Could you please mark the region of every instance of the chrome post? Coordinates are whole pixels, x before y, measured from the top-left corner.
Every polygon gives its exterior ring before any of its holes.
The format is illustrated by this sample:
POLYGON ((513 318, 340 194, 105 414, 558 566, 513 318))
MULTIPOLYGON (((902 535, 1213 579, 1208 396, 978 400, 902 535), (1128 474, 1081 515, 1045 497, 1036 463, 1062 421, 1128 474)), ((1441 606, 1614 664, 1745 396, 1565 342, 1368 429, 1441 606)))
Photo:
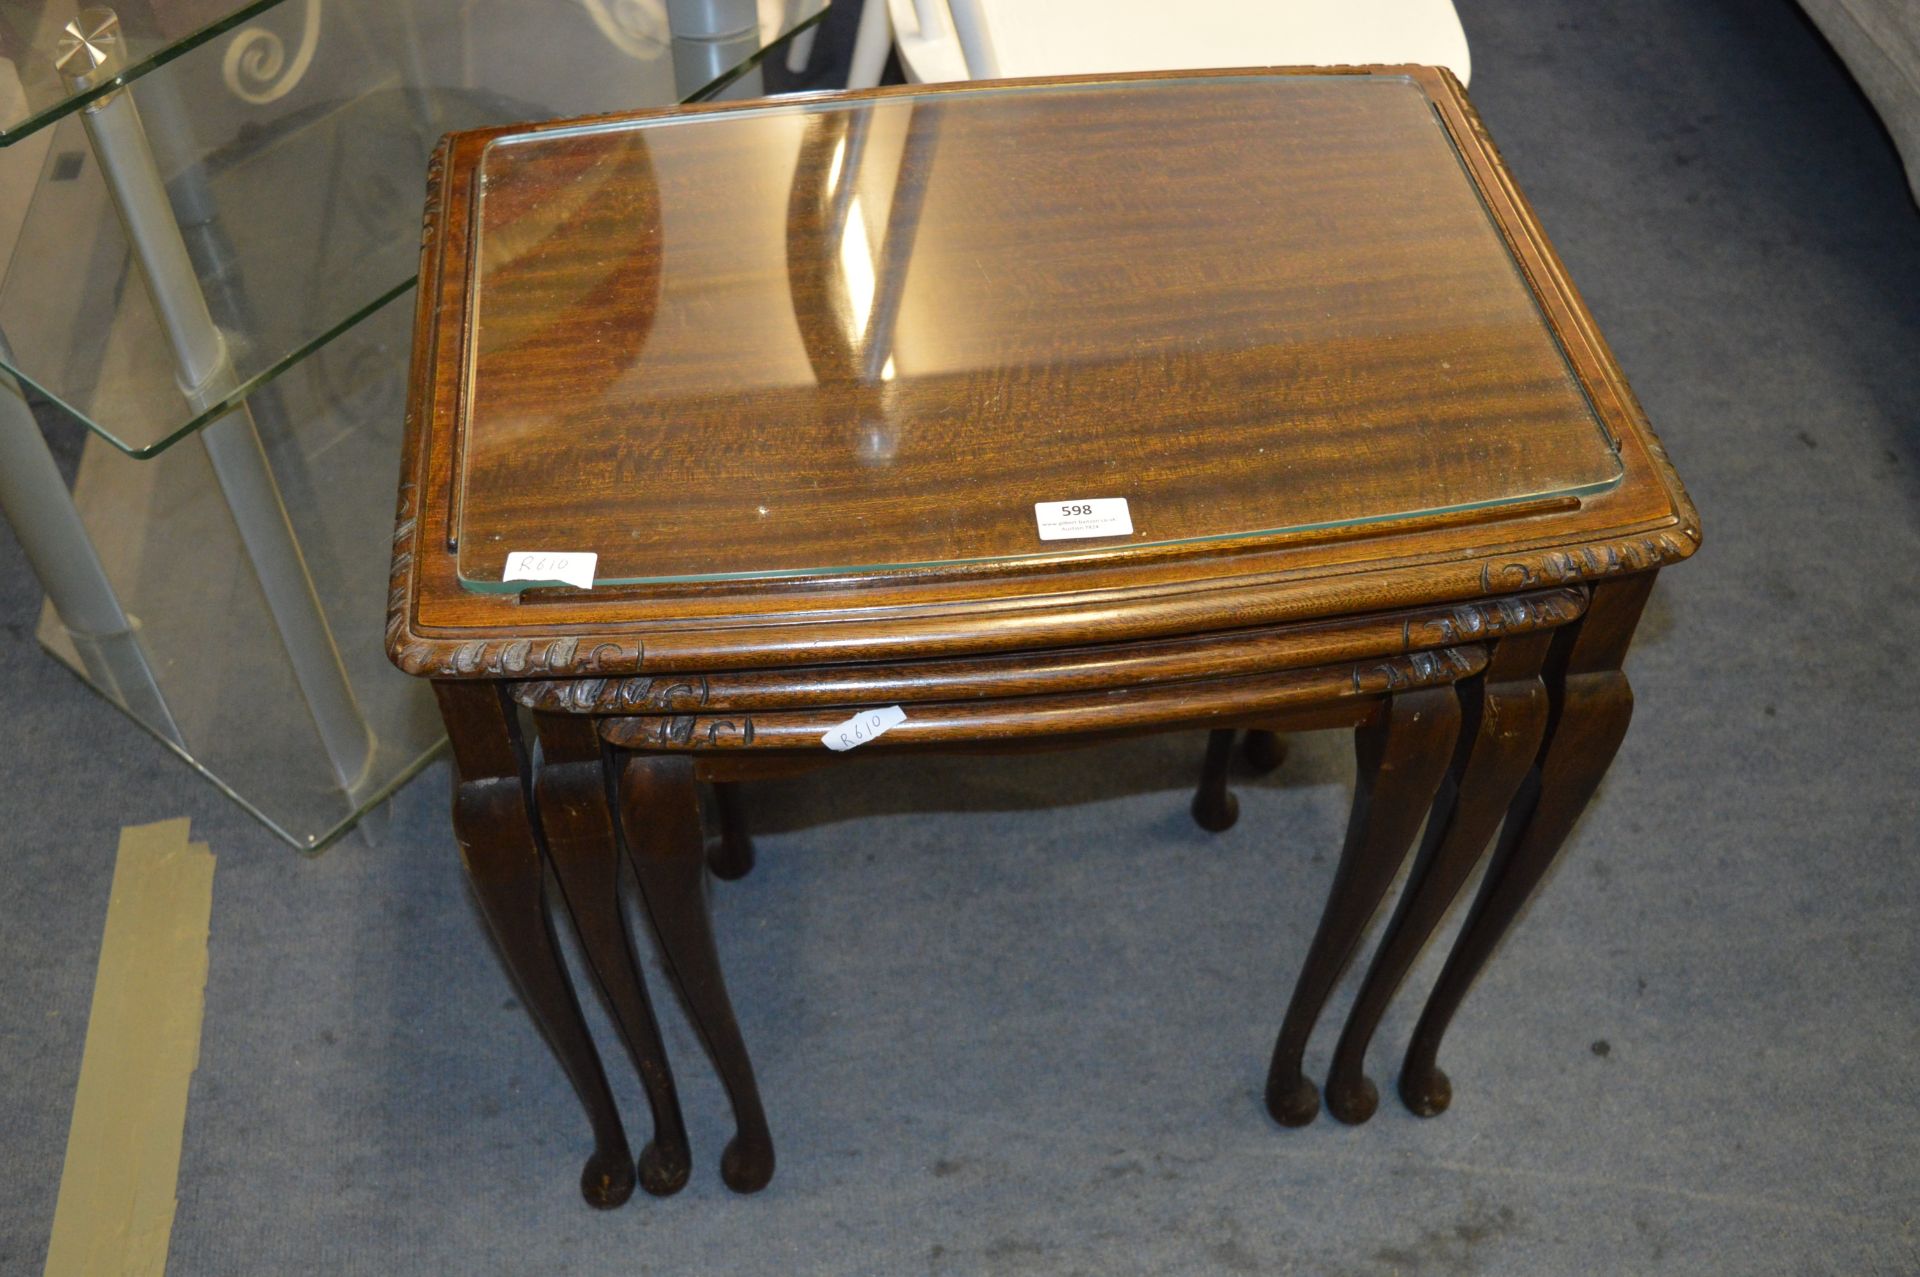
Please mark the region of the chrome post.
MULTIPOLYGON (((758 14, 756 0, 666 0, 677 89, 683 98, 723 75, 759 50, 758 14)), ((764 91, 764 75, 757 66, 727 88, 725 96, 732 98, 760 96, 764 91)))

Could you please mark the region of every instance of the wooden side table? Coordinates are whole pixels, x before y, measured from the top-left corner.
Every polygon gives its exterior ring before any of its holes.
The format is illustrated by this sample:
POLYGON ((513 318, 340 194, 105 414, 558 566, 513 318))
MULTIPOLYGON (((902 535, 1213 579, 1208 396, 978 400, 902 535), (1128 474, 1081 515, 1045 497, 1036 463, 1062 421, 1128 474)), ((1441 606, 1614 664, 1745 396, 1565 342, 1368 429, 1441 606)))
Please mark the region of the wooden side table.
MULTIPOLYGON (((1605 346, 1451 76, 1411 66, 1332 72, 1214 72, 944 86, 453 135, 432 165, 387 641, 397 665, 434 680, 455 748, 455 826, 482 908, 596 1127, 588 1200, 611 1206, 631 1191, 634 1164, 554 945, 540 883, 549 863, 653 1102, 655 1135, 638 1162, 643 1187, 673 1192, 691 1166, 667 1064, 613 894, 625 851, 664 953, 736 1108, 724 1177, 748 1191, 772 1174, 772 1143, 713 950, 695 785, 815 766, 847 753, 1040 747, 1139 731, 1213 728, 1199 807, 1221 819, 1230 728, 1354 727, 1360 766, 1350 834, 1269 1068, 1268 1109, 1284 1124, 1310 1121, 1320 1103, 1301 1058, 1326 997, 1432 806, 1415 868, 1334 1054, 1326 1101, 1338 1117, 1363 1121, 1377 1102, 1363 1059, 1384 1007, 1504 817, 1486 881, 1414 1035, 1399 1090, 1418 1113, 1447 1106, 1436 1050, 1453 1011, 1590 798, 1624 732, 1632 701, 1620 664, 1656 571, 1698 547, 1698 520, 1605 346)), ((724 805, 722 870, 745 869, 745 835, 724 805)))

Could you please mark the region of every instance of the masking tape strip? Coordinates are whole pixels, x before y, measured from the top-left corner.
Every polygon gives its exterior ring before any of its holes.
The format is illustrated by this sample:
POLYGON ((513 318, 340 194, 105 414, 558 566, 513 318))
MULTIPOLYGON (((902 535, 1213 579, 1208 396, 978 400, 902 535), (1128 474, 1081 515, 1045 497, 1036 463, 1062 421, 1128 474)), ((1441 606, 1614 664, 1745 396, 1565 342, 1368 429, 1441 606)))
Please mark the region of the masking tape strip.
POLYGON ((188 821, 184 818, 122 829, 45 1272, 48 1277, 113 1274, 163 1277, 173 1221, 189 1084, 198 1060, 207 973, 211 890, 215 860, 206 844, 188 843, 188 821))

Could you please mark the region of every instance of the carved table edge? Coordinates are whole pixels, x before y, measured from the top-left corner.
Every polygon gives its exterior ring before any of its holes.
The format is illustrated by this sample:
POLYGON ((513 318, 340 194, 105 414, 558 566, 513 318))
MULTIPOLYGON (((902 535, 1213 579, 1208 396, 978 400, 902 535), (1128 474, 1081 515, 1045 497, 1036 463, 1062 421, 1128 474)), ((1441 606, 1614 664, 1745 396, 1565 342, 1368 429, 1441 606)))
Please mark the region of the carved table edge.
MULTIPOLYGON (((1131 696, 1108 690, 1067 695, 924 704, 887 732, 883 749, 1031 737, 1159 732, 1219 719, 1256 717, 1277 708, 1324 705, 1455 683, 1483 672, 1488 663, 1487 648, 1477 644, 1443 647, 1378 660, 1145 687, 1131 696)), ((763 712, 607 716, 597 720, 602 738, 616 746, 650 751, 767 750, 828 752, 821 735, 847 717, 845 706, 763 712)))
MULTIPOLYGON (((1288 663, 1283 657, 1260 672, 1280 672, 1474 642, 1568 624, 1585 612, 1585 587, 1573 586, 1472 602, 1352 617, 1354 625, 1398 626, 1397 648, 1356 643, 1352 654, 1312 655, 1288 663)), ((718 698, 728 709, 739 709, 748 696, 728 697, 728 684, 775 671, 720 671, 522 681, 512 685, 511 694, 524 707, 543 712, 602 715, 699 711, 718 698)), ((854 671, 870 682, 895 677, 910 685, 876 694, 853 696, 830 704, 850 707, 885 699, 903 702, 957 700, 951 690, 938 683, 910 686, 916 670, 937 664, 950 671, 975 662, 985 671, 1021 657, 1066 653, 1118 656, 1180 641, 1161 638, 940 661, 873 662, 796 668, 788 672, 796 681, 854 671)), ((1193 640, 1254 641, 1323 632, 1332 623, 1324 620, 1255 627, 1190 636, 1193 640)), ((1191 681, 1214 676, 1201 673, 1152 679, 1152 685, 1191 681)), ((965 698, 1049 693, 1043 689, 1028 693, 979 692, 965 698)), ((817 706, 785 705, 766 708, 826 708, 826 701, 817 706)), ((1100 688, 1090 686, 1074 690, 1086 693, 1100 688)))
MULTIPOLYGON (((385 646, 390 660, 406 673, 426 677, 531 679, 636 674, 644 670, 646 647, 632 627, 614 631, 472 638, 430 636, 414 633, 408 618, 412 569, 410 546, 415 529, 410 518, 402 518, 396 530, 396 551, 385 646)), ((1597 542, 1483 555, 1427 569, 1437 574, 1451 571, 1455 578, 1435 588, 1443 600, 1428 606, 1448 606, 1545 587, 1574 584, 1620 574, 1658 569, 1690 557, 1700 544, 1697 524, 1673 524, 1660 529, 1597 542)), ((1300 583, 1238 584, 1228 578, 1213 588, 1279 598, 1300 583)), ((771 617, 753 625, 716 628, 793 631, 797 637, 811 626, 771 617)), ((1336 619, 1337 613, 1291 618, 1300 621, 1336 619)), ((1142 639, 1156 636, 1149 630, 1128 636, 1142 639)), ((894 622, 910 626, 912 617, 895 617, 894 622)), ((976 648, 976 655, 1009 648, 976 648)), ((1063 645, 1042 640, 1034 648, 1063 645)), ((675 627, 676 635, 700 627, 675 627)))

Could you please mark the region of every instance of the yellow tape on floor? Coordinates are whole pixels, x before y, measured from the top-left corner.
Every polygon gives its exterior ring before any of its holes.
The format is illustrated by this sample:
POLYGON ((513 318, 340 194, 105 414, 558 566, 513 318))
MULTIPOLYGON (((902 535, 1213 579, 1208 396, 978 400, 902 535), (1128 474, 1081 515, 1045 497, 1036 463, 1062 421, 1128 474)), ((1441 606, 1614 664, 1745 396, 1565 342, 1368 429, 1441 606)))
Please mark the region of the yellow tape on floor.
POLYGON ((46 1269, 47 1277, 162 1277, 173 1219, 189 1083, 198 1058, 203 1008, 214 858, 205 844, 189 844, 186 818, 122 829, 46 1269))

